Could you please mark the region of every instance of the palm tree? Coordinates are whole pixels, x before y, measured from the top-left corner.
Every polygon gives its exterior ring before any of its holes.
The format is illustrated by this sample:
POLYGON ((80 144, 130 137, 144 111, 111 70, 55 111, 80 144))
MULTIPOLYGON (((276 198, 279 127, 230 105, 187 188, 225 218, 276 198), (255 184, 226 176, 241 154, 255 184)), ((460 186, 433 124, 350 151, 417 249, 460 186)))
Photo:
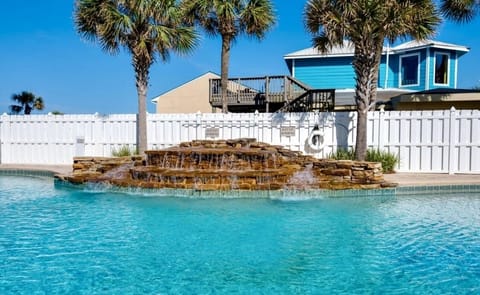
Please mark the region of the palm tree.
POLYGON ((9 106, 10 112, 13 114, 18 114, 23 111, 25 115, 29 115, 33 109, 39 110, 43 110, 45 106, 42 97, 36 96, 30 92, 24 91, 20 93, 12 95, 11 99, 17 103, 9 106))
POLYGON ((75 24, 78 32, 87 39, 99 42, 103 50, 112 54, 118 53, 121 46, 131 54, 135 74, 138 99, 137 136, 137 146, 139 153, 143 154, 147 147, 146 101, 149 77, 149 69, 158 57, 164 62, 169 59, 170 51, 181 53, 187 53, 195 47, 197 35, 193 27, 184 24, 182 15, 176 0, 77 0, 75 11, 75 24))
POLYGON ((222 111, 228 113, 227 93, 230 52, 232 43, 236 40, 238 36, 243 34, 261 40, 269 29, 275 24, 275 15, 273 6, 270 0, 184 0, 183 6, 190 24, 196 22, 206 31, 207 35, 214 36, 220 35, 222 39, 221 54, 221 77, 222 111))
POLYGON ((402 1, 392 0, 361 0, 357 1, 345 0, 309 0, 306 6, 304 15, 307 30, 313 35, 313 44, 322 52, 326 52, 334 46, 343 46, 345 40, 350 41, 354 50, 353 66, 356 77, 355 98, 357 109, 357 126, 355 156, 356 160, 365 160, 367 148, 367 115, 369 110, 373 110, 375 106, 379 67, 384 41, 387 40, 393 43, 398 38, 404 39, 410 37, 417 39, 423 39, 433 34, 440 21, 432 1, 428 0, 406 0, 402 1))
POLYGON ((440 9, 443 15, 448 19, 458 22, 468 22, 472 20, 476 15, 480 14, 480 0, 442 0, 441 2, 440 9))

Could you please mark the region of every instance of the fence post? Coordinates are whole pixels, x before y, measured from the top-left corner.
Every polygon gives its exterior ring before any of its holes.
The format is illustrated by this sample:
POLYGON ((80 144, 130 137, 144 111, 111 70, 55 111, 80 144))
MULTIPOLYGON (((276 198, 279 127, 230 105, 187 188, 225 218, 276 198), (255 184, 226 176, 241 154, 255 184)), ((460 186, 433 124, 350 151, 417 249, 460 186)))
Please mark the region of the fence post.
POLYGON ((385 114, 384 106, 381 106, 380 109, 378 121, 378 131, 379 136, 378 141, 378 148, 379 150, 383 150, 384 148, 384 137, 385 133, 384 129, 385 122, 384 118, 385 114))
POLYGON ((455 127, 456 113, 456 109, 452 106, 450 110, 449 123, 449 158, 448 173, 450 174, 454 174, 456 169, 455 168, 458 164, 458 160, 455 156, 455 145, 456 131, 455 127))
POLYGON ((0 163, 3 163, 11 161, 9 158, 10 154, 10 140, 11 142, 10 128, 7 123, 9 122, 10 117, 7 113, 3 113, 1 116, 0 135, 0 163), (7 158, 5 162, 5 157, 7 158))
POLYGON ((260 142, 259 135, 258 120, 259 114, 258 110, 255 110, 254 115, 254 135, 258 142, 259 140, 260 142))
POLYGON ((0 164, 3 163, 2 154, 3 156, 2 148, 3 150, 3 134, 2 130, 4 125, 4 119, 5 119, 7 114, 5 113, 3 113, 0 119, 0 164))
POLYGON ((200 128, 201 130, 201 117, 202 115, 200 111, 197 111, 196 116, 196 140, 199 140, 199 136, 201 131, 200 128))
MULTIPOLYGON (((93 155, 100 156, 109 156, 104 153, 106 141, 107 141, 105 132, 104 127, 105 129, 103 116, 102 116, 97 112, 95 112, 90 120, 94 121, 93 122, 93 125, 91 138, 91 142, 87 143, 93 146, 91 148, 93 155)), ((110 150, 110 147, 107 149, 110 150)))

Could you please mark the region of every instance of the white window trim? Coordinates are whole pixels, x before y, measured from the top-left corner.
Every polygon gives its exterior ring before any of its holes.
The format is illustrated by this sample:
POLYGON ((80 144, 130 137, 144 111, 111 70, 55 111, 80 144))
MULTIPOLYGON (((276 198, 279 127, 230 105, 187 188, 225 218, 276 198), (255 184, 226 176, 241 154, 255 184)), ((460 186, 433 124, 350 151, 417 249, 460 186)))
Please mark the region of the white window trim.
POLYGON ((431 60, 431 51, 429 47, 428 47, 426 51, 427 51, 426 56, 426 64, 425 81, 425 90, 430 90, 430 72, 431 64, 430 66, 431 60))
POLYGON ((416 53, 401 55, 399 58, 399 86, 402 87, 408 87, 419 86, 420 84, 420 52, 417 53, 416 53), (407 57, 411 57, 412 56, 417 56, 417 83, 415 84, 409 84, 403 85, 402 82, 402 71, 401 73, 402 65, 402 59, 407 57))
POLYGON ((433 76, 433 85, 436 86, 446 86, 450 85, 450 69, 451 71, 450 64, 451 57, 450 53, 446 52, 435 52, 434 55, 434 64, 433 69, 434 67, 433 76), (435 82, 436 78, 436 65, 437 55, 446 55, 447 57, 447 83, 443 84, 444 83, 437 83, 435 82))
POLYGON ((296 71, 295 70, 296 65, 295 61, 297 60, 293 59, 292 60, 292 77, 295 78, 296 71))
POLYGON ((455 90, 457 88, 458 78, 458 53, 459 52, 455 51, 455 55, 454 66, 455 67, 454 72, 454 86, 455 90))

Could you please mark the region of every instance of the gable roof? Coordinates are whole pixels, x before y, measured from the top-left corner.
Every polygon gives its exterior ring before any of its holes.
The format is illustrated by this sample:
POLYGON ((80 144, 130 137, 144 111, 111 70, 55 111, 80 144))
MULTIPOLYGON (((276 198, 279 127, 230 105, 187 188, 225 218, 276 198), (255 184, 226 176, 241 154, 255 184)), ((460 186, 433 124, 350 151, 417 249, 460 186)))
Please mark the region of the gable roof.
POLYGON ((406 51, 416 49, 431 47, 435 48, 452 50, 464 52, 468 52, 469 48, 465 46, 452 44, 438 41, 430 40, 426 39, 428 40, 413 40, 399 45, 392 48, 391 49, 394 53, 406 51))
POLYGON ((305 58, 320 57, 318 56, 325 57, 329 57, 338 56, 336 57, 345 56, 352 56, 354 53, 354 47, 352 41, 344 40, 342 46, 336 45, 329 49, 327 54, 322 53, 317 47, 312 47, 293 52, 284 56, 285 59, 300 58, 305 58))
POLYGON ((187 85, 197 80, 199 80, 204 78, 208 78, 210 79, 215 78, 217 79, 221 77, 217 74, 210 71, 209 71, 188 81, 178 86, 172 88, 158 95, 152 99, 151 98, 151 102, 156 103, 161 97, 174 91, 178 89, 179 88, 185 87, 187 85))
MULTIPOLYGON (((291 59, 306 58, 324 58, 333 57, 354 56, 354 48, 353 43, 345 39, 342 46, 335 46, 330 49, 327 53, 323 54, 315 47, 312 47, 297 51, 287 54, 284 57, 285 60, 291 59)), ((386 54, 388 49, 390 53, 399 53, 404 52, 410 50, 418 49, 430 47, 443 49, 454 50, 464 52, 468 52, 469 48, 465 46, 430 40, 424 40, 420 41, 415 40, 406 42, 394 47, 388 48, 384 46, 381 54, 386 54)))

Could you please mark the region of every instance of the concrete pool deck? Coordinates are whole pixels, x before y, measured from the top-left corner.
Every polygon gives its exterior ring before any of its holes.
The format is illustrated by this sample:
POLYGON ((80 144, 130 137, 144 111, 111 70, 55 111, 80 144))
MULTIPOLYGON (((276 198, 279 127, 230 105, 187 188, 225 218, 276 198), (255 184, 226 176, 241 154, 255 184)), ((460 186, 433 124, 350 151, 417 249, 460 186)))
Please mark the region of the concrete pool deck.
POLYGON ((53 172, 57 174, 67 174, 71 172, 72 172, 72 165, 33 165, 13 164, 0 164, 0 170, 23 170, 44 171, 49 171, 53 172))
POLYGON ((436 185, 434 186, 451 185, 480 185, 480 174, 453 174, 453 175, 442 173, 410 173, 400 172, 398 173, 388 174, 384 174, 384 179, 389 182, 398 183, 399 186, 429 186, 436 185))
MULTIPOLYGON (((398 183, 398 185, 402 187, 407 186, 430 186, 434 185, 438 186, 445 185, 480 185, 480 174, 453 174, 453 175, 441 173, 412 173, 398 172, 400 173, 386 174, 384 176, 385 180, 389 182, 398 183)), ((72 165, 30 165, 8 164, 0 164, 0 170, 6 170, 10 169, 15 170, 28 170, 51 171, 60 174, 69 174, 72 170, 72 165)))

